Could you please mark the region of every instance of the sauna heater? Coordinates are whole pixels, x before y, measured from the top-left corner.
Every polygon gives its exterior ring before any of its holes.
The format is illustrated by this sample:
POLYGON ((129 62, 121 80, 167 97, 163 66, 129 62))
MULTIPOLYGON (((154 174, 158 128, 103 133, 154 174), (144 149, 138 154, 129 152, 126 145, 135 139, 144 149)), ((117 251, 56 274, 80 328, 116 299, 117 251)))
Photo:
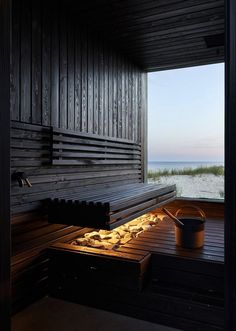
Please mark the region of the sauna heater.
POLYGON ((74 289, 84 284, 92 283, 100 287, 104 285, 132 289, 138 291, 142 289, 148 277, 151 255, 148 250, 138 249, 136 240, 144 232, 151 233, 163 221, 154 210, 175 199, 176 193, 175 185, 167 186, 155 184, 138 183, 121 187, 117 187, 94 191, 89 190, 66 196, 55 196, 48 201, 49 222, 79 226, 66 243, 62 241, 51 246, 49 250, 50 254, 50 287, 52 294, 63 298, 67 297, 69 292, 73 297, 74 289))

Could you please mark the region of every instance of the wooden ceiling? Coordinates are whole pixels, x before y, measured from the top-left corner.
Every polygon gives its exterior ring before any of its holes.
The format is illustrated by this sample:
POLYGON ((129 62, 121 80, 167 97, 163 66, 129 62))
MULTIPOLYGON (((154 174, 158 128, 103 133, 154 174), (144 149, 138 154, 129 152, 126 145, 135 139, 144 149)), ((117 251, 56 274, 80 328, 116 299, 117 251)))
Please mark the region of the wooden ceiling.
POLYGON ((88 0, 80 5, 80 17, 96 30, 101 32, 104 37, 118 49, 129 57, 146 71, 155 71, 199 65, 215 63, 224 61, 224 0, 115 0, 88 0))

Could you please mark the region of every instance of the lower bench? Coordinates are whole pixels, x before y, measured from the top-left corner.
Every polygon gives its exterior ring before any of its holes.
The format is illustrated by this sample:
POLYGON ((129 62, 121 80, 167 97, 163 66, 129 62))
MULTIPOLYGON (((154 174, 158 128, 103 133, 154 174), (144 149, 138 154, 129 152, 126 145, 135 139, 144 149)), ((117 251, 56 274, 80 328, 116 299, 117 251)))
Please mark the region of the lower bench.
POLYGON ((149 270, 150 254, 147 252, 141 252, 137 253, 133 252, 119 252, 86 247, 75 246, 70 244, 58 243, 50 247, 49 251, 50 257, 50 280, 51 290, 56 291, 60 291, 65 285, 73 288, 76 284, 95 283, 99 285, 117 285, 121 287, 139 290, 142 289, 149 270))

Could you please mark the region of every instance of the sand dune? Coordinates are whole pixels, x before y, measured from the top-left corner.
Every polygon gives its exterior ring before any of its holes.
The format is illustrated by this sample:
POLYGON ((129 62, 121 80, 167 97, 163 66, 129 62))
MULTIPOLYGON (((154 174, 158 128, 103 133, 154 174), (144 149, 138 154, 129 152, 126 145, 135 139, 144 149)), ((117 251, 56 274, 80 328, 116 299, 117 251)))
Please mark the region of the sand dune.
POLYGON ((162 177, 156 182, 168 184, 176 184, 177 188, 177 195, 183 197, 206 198, 220 199, 224 198, 224 176, 216 176, 212 174, 203 174, 201 175, 191 176, 185 175, 181 175, 162 177))

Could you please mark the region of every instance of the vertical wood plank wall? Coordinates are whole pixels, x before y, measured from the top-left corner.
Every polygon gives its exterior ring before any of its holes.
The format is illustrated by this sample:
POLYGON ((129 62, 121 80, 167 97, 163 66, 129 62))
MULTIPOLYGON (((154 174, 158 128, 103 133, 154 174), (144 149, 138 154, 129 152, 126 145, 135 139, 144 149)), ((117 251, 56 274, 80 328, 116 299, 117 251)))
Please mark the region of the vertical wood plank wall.
POLYGON ((80 20, 65 7, 49 1, 29 0, 13 0, 12 27, 11 109, 12 129, 12 162, 11 173, 18 171, 25 171, 33 186, 20 188, 16 182, 12 180, 12 258, 13 310, 16 310, 47 291, 47 262, 46 249, 50 243, 69 236, 75 231, 74 227, 59 225, 48 225, 47 220, 41 208, 41 202, 56 190, 70 190, 78 187, 119 185, 144 181, 145 148, 142 152, 142 166, 129 164, 104 166, 95 165, 83 166, 51 166, 49 157, 50 139, 49 130, 51 126, 74 131, 126 139, 145 144, 146 84, 146 74, 116 51, 86 25, 80 25, 80 20))

